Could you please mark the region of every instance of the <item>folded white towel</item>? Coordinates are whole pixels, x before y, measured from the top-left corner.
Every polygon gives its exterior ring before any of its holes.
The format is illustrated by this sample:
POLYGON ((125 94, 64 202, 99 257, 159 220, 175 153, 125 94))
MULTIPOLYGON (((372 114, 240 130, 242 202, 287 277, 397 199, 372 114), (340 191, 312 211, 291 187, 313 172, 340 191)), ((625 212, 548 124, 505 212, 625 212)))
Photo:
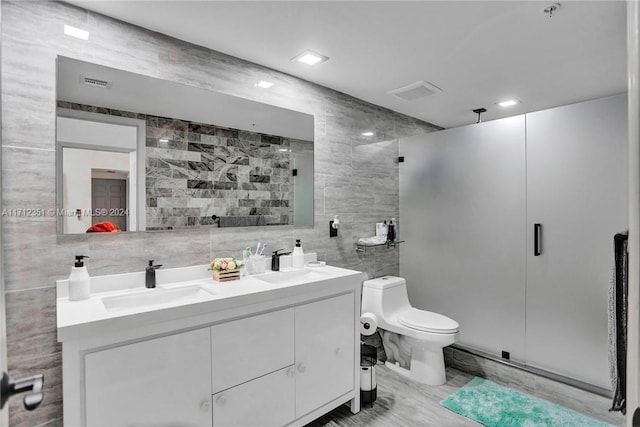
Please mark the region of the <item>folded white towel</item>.
POLYGON ((386 236, 371 236, 373 237, 361 238, 357 242, 364 245, 369 245, 382 244, 386 242, 386 236))

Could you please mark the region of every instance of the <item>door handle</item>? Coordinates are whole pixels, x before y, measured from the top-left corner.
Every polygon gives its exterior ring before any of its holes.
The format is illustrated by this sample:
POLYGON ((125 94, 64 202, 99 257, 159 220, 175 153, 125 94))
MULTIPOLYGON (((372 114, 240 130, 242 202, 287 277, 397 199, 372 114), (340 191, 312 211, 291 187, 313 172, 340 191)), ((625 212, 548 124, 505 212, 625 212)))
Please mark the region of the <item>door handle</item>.
POLYGON ((534 224, 534 256, 540 256, 542 252, 542 224, 538 223, 534 224))
POLYGON ((17 380, 11 380, 7 374, 3 372, 0 382, 0 408, 4 407, 4 406, 10 397, 16 394, 27 392, 28 393, 24 398, 23 402, 26 409, 31 411, 39 406, 45 396, 42 391, 44 382, 44 375, 41 374, 30 377, 21 378, 17 380))

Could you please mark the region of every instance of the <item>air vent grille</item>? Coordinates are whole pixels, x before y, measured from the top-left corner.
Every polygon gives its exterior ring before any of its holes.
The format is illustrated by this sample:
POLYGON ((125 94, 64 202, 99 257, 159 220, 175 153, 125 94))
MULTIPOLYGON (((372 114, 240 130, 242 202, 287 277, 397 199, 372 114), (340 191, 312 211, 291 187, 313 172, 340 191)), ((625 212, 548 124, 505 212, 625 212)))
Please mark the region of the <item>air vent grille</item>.
POLYGON ((408 101, 412 101, 436 94, 443 91, 439 88, 431 83, 424 81, 419 81, 409 85, 396 89, 389 91, 388 93, 404 100, 408 101))
POLYGON ((89 86, 101 88, 105 89, 109 89, 111 87, 112 83, 112 82, 84 76, 81 75, 80 78, 81 83, 89 86))

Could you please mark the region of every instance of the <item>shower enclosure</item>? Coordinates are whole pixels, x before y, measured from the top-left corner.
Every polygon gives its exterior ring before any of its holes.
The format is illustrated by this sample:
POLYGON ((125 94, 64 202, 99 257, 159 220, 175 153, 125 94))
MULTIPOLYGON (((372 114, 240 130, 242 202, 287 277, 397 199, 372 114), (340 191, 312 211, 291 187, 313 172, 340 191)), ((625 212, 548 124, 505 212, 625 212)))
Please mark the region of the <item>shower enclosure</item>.
POLYGON ((400 274, 407 279, 410 302, 416 307, 441 313, 458 321, 461 329, 459 345, 500 356, 507 351, 513 361, 610 390, 608 360, 607 299, 613 256, 613 235, 628 228, 628 168, 626 112, 626 95, 621 95, 403 139, 399 143, 400 155, 406 159, 400 166, 400 221, 405 242, 400 248, 400 274))

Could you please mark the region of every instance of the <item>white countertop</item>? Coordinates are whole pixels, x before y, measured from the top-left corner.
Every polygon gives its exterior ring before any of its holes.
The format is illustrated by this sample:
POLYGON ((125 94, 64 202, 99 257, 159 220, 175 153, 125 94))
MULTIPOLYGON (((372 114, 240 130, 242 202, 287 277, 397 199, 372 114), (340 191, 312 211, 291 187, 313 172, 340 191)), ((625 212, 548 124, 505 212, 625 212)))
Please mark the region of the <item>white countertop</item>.
POLYGON ((192 316, 205 316, 211 313, 294 296, 301 293, 312 291, 316 288, 320 289, 334 279, 362 274, 361 272, 330 266, 308 268, 309 271, 320 273, 283 283, 269 283, 258 278, 281 274, 285 274, 296 269, 283 269, 282 273, 268 271, 260 275, 242 277, 238 280, 223 282, 214 281, 207 265, 189 267, 157 270, 157 288, 164 289, 189 285, 197 285, 206 291, 212 293, 193 301, 175 301, 148 306, 141 306, 108 310, 103 302, 103 297, 158 291, 145 288, 145 273, 141 272, 91 277, 91 298, 81 301, 70 301, 68 297, 68 280, 57 280, 57 317, 58 341, 62 342, 66 340, 88 335, 102 331, 148 325, 157 322, 169 322, 192 316))

